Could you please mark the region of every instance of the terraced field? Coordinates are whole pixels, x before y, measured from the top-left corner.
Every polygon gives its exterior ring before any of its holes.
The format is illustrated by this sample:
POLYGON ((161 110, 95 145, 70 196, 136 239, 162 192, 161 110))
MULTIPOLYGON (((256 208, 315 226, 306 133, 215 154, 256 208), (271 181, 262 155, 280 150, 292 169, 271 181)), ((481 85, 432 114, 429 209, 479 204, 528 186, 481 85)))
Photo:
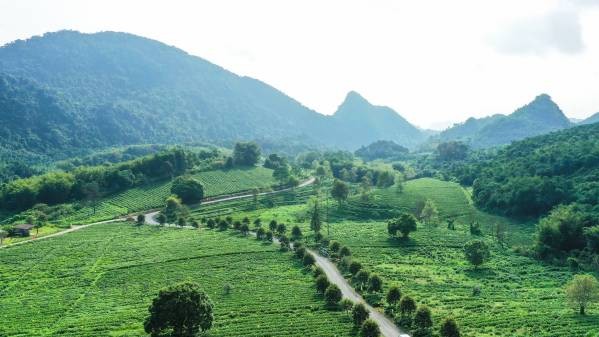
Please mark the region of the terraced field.
POLYGON ((234 234, 205 230, 168 229, 143 226, 139 228, 120 223, 94 226, 56 238, 16 247, 0 250, 0 322, 0 336, 144 336, 142 324, 151 300, 160 288, 173 283, 188 280, 198 282, 215 302, 215 325, 209 336, 352 336, 351 324, 344 313, 325 310, 322 300, 315 296, 311 276, 302 272, 290 254, 279 252, 274 245, 263 245, 252 239, 238 237, 234 234), (222 291, 225 284, 232 284, 232 292, 227 295, 222 291))
MULTIPOLYGON (((532 244, 534 226, 477 211, 469 201, 467 192, 456 184, 430 179, 421 179, 407 182, 404 192, 400 193, 394 188, 373 191, 371 201, 361 201, 357 196, 351 197, 349 203, 339 208, 333 202, 330 211, 333 216, 330 227, 331 237, 349 246, 355 259, 384 278, 386 290, 391 285, 399 285, 403 291, 431 307, 437 323, 447 316, 454 316, 463 328, 464 335, 468 337, 514 337, 599 336, 599 307, 595 307, 590 315, 581 318, 566 302, 562 287, 574 275, 566 268, 545 265, 533 259, 518 255, 509 248, 499 248, 490 235, 492 226, 499 222, 508 225, 508 240, 512 245, 532 244), (384 218, 402 211, 413 211, 418 203, 428 198, 435 202, 442 218, 456 218, 456 230, 448 230, 443 224, 438 227, 420 225, 407 243, 389 239, 384 218), (463 245, 474 238, 469 234, 469 223, 477 220, 483 227, 484 238, 492 248, 492 260, 479 271, 475 271, 467 263, 463 254, 463 245), (474 287, 482 289, 479 296, 473 295, 474 287)), ((307 221, 300 216, 306 207, 299 205, 284 205, 268 209, 251 210, 238 215, 260 216, 264 220, 279 219, 289 224, 300 224, 304 233, 310 233, 307 221)))
MULTIPOLYGON (((164 181, 130 189, 105 198, 98 206, 94 215, 92 207, 88 206, 83 207, 61 220, 60 225, 68 225, 76 223, 99 221, 112 218, 119 215, 123 215, 138 211, 162 207, 166 198, 170 195, 171 181, 164 181)), ((211 197, 256 189, 267 189, 277 183, 272 176, 272 170, 261 167, 256 167, 249 169, 238 169, 210 171, 195 174, 194 177, 203 183, 206 197, 211 197)))

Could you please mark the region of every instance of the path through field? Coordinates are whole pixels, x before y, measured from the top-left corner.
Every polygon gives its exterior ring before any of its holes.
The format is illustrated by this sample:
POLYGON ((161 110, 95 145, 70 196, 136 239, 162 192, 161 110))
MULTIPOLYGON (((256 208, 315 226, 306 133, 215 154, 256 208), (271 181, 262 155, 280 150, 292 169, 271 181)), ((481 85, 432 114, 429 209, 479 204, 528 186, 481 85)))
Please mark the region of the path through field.
POLYGON ((394 323, 394 322, 368 304, 364 300, 347 281, 332 262, 328 259, 311 250, 307 250, 315 257, 317 267, 321 267, 327 276, 330 282, 336 284, 342 292, 344 298, 348 298, 355 303, 361 303, 365 305, 370 314, 370 318, 374 320, 379 326, 382 335, 386 337, 409 337, 409 335, 402 332, 394 323))
MULTIPOLYGON (((349 299, 356 303, 361 303, 365 305, 370 314, 370 318, 374 320, 378 324, 382 334, 385 337, 410 337, 404 333, 387 317, 366 303, 366 302, 355 290, 343 276, 332 262, 328 259, 311 250, 307 250, 315 257, 315 262, 318 267, 322 268, 330 281, 338 286, 344 297, 349 299)), ((9 247, 63 235, 72 232, 94 225, 102 224, 125 220, 126 218, 115 219, 78 226, 75 226, 69 229, 39 238, 24 241, 0 247, 1 248, 9 247)), ((214 199, 203 202, 202 204, 213 204, 228 201, 252 197, 254 194, 243 194, 214 199)), ((146 223, 149 225, 159 225, 155 218, 159 211, 146 213, 146 223)), ((259 196, 274 194, 284 192, 292 189, 291 187, 274 191, 259 193, 259 196)), ((298 187, 304 187, 313 184, 316 178, 312 177, 297 186, 298 187)))

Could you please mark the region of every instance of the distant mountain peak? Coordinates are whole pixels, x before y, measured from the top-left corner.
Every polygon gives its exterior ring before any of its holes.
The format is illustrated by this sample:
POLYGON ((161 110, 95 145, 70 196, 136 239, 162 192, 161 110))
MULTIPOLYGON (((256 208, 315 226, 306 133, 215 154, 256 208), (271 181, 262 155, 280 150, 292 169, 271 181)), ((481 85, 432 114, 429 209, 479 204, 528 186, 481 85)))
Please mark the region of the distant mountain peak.
POLYGON ((348 92, 341 106, 345 106, 364 105, 373 105, 361 95, 357 92, 352 90, 348 92))

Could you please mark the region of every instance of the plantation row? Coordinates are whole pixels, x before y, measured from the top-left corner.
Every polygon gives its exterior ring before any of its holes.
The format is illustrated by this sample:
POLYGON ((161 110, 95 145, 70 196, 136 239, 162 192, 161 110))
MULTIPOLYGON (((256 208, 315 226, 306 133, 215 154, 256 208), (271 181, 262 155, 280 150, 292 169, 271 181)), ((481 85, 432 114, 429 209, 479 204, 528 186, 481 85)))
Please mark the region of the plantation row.
POLYGON ((305 336, 307 332, 312 336, 351 336, 351 326, 343 313, 325 310, 321 302, 314 298, 311 277, 302 273, 288 254, 281 255, 274 246, 261 244, 253 240, 241 239, 234 234, 215 231, 166 229, 148 226, 134 227, 124 224, 98 225, 60 237, 0 251, 0 273, 4 280, 0 289, 0 319, 4 322, 0 329, 0 335, 19 336, 61 335, 68 336, 95 336, 99 335, 144 336, 142 324, 152 297, 164 286, 190 279, 200 284, 215 303, 215 323, 210 336, 305 336), (230 288, 230 294, 223 290, 226 286, 230 288))

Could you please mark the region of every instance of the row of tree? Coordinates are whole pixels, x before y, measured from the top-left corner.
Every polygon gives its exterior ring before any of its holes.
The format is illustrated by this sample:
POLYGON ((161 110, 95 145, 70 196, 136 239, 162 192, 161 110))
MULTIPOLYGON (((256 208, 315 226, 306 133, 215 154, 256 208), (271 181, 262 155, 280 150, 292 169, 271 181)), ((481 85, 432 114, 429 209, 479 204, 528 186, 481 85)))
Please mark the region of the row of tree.
POLYGON ((22 210, 30 208, 35 204, 42 203, 52 205, 74 200, 88 200, 93 203, 103 195, 127 189, 133 186, 144 184, 149 180, 168 179, 181 174, 193 166, 197 159, 193 153, 178 148, 167 151, 127 162, 108 166, 81 167, 69 172, 53 172, 25 179, 16 180, 0 186, 0 207, 10 210, 22 210))

